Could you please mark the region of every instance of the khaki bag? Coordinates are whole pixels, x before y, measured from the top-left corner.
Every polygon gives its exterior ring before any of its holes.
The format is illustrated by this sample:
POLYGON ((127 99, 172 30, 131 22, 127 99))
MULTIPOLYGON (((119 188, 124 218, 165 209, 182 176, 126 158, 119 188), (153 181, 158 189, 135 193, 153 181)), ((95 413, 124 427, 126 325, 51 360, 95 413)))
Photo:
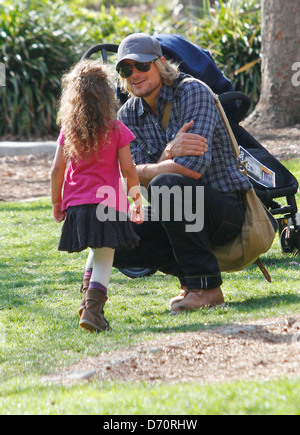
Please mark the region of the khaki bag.
MULTIPOLYGON (((246 212, 244 224, 240 233, 237 237, 224 246, 213 247, 213 252, 217 258, 219 265, 221 271, 230 272, 242 270, 252 265, 258 259, 260 255, 267 252, 272 246, 277 230, 277 222, 270 213, 266 210, 257 196, 253 188, 245 195, 246 212)), ((259 267, 262 267, 259 262, 259 267)))
MULTIPOLYGON (((234 239, 225 245, 211 248, 217 258, 221 272, 231 272, 243 270, 256 262, 262 271, 267 280, 271 282, 271 278, 259 259, 260 255, 266 253, 271 247, 274 241, 278 226, 277 222, 270 212, 264 207, 253 188, 245 194, 245 202, 246 210, 245 221, 239 235, 234 239)), ((185 81, 197 80, 210 91, 221 114, 230 137, 234 153, 238 163, 238 168, 243 175, 247 177, 246 171, 240 160, 240 150, 226 115, 217 95, 204 83, 196 79, 189 78, 181 80, 177 88, 185 81)), ((169 104, 166 108, 163 119, 163 128, 167 126, 167 121, 170 116, 171 107, 169 104)))

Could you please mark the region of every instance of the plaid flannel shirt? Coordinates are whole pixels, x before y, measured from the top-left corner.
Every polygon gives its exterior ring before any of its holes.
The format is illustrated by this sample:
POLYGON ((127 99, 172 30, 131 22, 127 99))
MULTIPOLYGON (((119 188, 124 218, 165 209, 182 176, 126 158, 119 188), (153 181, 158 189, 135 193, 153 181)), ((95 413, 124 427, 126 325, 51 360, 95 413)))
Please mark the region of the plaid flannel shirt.
POLYGON ((141 98, 130 98, 121 108, 118 113, 118 118, 132 131, 136 138, 131 144, 131 151, 135 165, 150 163, 157 163, 166 146, 176 135, 183 125, 193 120, 194 124, 187 132, 203 136, 207 141, 208 151, 202 156, 194 156, 174 157, 174 162, 201 174, 203 182, 220 192, 234 192, 239 191, 246 192, 251 188, 251 184, 238 170, 229 135, 216 105, 209 91, 196 80, 185 82, 177 88, 182 79, 190 76, 182 73, 172 86, 163 85, 157 98, 157 116, 153 115, 147 103, 141 98), (172 102, 171 114, 166 133, 162 130, 161 123, 166 102, 172 102))

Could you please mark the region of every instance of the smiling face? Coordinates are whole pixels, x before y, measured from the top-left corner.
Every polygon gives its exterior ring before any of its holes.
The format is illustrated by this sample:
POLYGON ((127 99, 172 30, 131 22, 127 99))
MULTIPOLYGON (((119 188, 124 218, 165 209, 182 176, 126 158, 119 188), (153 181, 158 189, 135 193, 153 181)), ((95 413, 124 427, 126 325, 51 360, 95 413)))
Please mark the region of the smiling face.
POLYGON ((132 66, 132 72, 131 76, 126 79, 127 81, 128 90, 136 97, 144 98, 147 102, 155 99, 159 92, 163 82, 160 72, 154 63, 152 63, 149 71, 145 72, 139 71, 135 66, 135 62, 131 60, 124 60, 124 63, 131 64, 132 66))

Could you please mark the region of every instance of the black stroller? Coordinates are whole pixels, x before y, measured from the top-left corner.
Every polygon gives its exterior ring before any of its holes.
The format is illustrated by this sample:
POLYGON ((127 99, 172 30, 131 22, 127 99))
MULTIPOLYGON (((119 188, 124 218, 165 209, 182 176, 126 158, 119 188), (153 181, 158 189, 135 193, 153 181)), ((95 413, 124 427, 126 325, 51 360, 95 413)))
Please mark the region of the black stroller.
MULTIPOLYGON (((219 97, 229 120, 247 166, 248 173, 257 195, 278 221, 281 246, 284 253, 300 253, 300 216, 298 212, 295 196, 298 190, 298 180, 239 124, 247 114, 251 104, 249 97, 243 93, 234 91, 233 86, 218 68, 209 52, 189 42, 181 36, 169 35, 156 35, 160 43, 165 57, 180 62, 180 69, 184 72, 193 76, 208 84, 219 97), (285 206, 278 203, 279 199, 281 203, 285 202, 285 206)), ((114 44, 99 44, 93 46, 83 54, 82 60, 90 57, 95 53, 101 52, 103 62, 108 61, 108 54, 117 53, 118 45, 114 44)), ((157 271, 152 269, 141 268, 119 269, 124 275, 134 278, 151 275, 157 271)), ((127 97, 117 89, 118 98, 122 104, 126 101, 127 97)))

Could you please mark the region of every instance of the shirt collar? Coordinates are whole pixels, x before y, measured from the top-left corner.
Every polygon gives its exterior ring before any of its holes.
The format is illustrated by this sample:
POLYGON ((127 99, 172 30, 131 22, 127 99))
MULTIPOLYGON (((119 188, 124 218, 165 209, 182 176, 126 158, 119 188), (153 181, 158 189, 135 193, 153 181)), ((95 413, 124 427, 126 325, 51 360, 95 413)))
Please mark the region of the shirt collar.
POLYGON ((158 98, 160 101, 161 99, 166 102, 171 102, 173 101, 174 87, 172 86, 168 86, 164 84, 163 84, 160 91, 158 98))

